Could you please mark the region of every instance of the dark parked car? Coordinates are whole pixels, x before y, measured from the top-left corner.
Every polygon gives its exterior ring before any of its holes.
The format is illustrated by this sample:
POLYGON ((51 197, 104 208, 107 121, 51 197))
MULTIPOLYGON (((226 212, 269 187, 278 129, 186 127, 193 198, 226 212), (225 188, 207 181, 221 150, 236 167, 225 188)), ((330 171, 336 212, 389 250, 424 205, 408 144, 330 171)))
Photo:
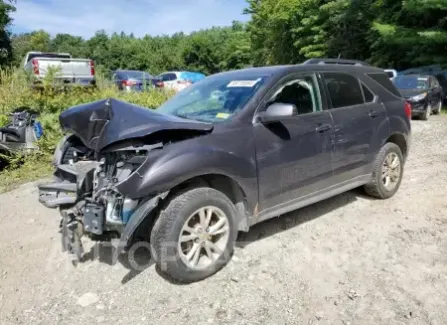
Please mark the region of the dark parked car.
POLYGON ((413 75, 417 74, 424 75, 430 75, 436 77, 439 83, 442 88, 442 97, 445 105, 447 105, 447 66, 437 65, 429 65, 431 66, 426 66, 405 70, 400 73, 402 75, 413 75))
POLYGON ((113 82, 115 83, 120 90, 129 91, 141 91, 152 88, 163 88, 164 86, 163 81, 154 77, 148 73, 143 71, 127 70, 117 70, 113 72, 112 77, 113 82))
POLYGON ((60 143, 55 152, 56 178, 54 183, 40 185, 40 202, 49 207, 60 209, 62 216, 61 229, 64 246, 79 259, 82 254, 81 235, 87 235, 96 240, 108 241, 114 233, 120 240, 115 252, 120 253, 132 247, 132 243, 149 240, 153 258, 163 272, 175 279, 187 282, 201 280, 213 274, 230 260, 238 231, 248 231, 254 224, 361 186, 373 197, 385 199, 394 195, 400 186, 411 137, 411 108, 402 98, 383 70, 349 60, 310 61, 299 65, 256 68, 222 73, 211 76, 189 87, 155 110, 149 110, 113 99, 103 100, 71 108, 60 115, 61 127, 70 133, 60 143))
POLYGON ((428 75, 402 75, 395 78, 393 81, 395 85, 402 95, 412 106, 412 115, 422 118, 423 120, 427 120, 431 114, 438 114, 441 112, 443 103, 442 93, 442 89, 436 77, 428 75))

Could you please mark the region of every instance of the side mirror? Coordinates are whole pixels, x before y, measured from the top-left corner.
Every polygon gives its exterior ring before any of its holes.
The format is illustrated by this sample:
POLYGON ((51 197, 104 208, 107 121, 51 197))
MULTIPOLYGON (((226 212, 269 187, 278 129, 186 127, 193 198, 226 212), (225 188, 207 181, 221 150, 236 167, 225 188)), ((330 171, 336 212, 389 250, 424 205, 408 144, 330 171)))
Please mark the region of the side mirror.
POLYGON ((259 114, 259 119, 261 123, 265 123, 276 122, 286 118, 295 117, 298 113, 296 106, 292 104, 278 103, 274 103, 267 107, 267 109, 259 114))

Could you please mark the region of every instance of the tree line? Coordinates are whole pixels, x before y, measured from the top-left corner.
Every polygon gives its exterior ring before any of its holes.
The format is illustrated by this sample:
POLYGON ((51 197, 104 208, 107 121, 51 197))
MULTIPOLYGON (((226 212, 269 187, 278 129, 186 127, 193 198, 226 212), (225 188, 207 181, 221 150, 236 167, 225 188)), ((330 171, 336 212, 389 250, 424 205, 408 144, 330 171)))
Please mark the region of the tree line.
POLYGON ((93 59, 100 70, 107 73, 116 68, 145 70, 155 74, 169 70, 186 70, 200 71, 208 74, 245 67, 278 64, 295 64, 314 57, 338 57, 362 60, 381 67, 401 69, 432 64, 447 65, 447 0, 247 0, 246 14, 250 15, 250 20, 245 24, 235 21, 228 27, 215 27, 188 34, 179 33, 168 36, 146 36, 138 38, 131 34, 119 33, 108 34, 104 31, 98 31, 89 39, 67 34, 58 34, 53 37, 43 30, 17 35, 10 35, 11 14, 15 9, 13 0, 0 0, 0 64, 18 66, 27 51, 34 50, 39 51, 68 52, 77 57, 87 57, 93 59))

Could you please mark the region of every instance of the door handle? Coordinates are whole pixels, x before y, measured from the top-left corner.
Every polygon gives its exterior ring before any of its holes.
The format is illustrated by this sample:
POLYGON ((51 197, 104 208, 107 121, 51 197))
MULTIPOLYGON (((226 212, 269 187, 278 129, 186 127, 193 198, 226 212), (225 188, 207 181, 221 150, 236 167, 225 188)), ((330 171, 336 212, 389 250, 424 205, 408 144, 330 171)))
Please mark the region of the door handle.
POLYGON ((316 128, 316 132, 321 133, 323 133, 329 131, 331 129, 331 125, 327 124, 322 124, 324 125, 321 125, 317 127, 316 128))
POLYGON ((371 110, 373 111, 370 111, 368 115, 369 115, 370 118, 374 118, 380 115, 379 114, 377 111, 371 110))

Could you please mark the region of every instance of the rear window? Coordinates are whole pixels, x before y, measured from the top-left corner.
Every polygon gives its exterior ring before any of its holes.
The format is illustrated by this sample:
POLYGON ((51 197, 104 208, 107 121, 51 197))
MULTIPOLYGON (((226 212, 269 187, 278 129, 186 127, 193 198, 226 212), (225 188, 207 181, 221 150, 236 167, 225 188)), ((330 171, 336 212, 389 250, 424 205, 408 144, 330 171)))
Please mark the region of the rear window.
POLYGON ((386 73, 389 78, 393 78, 394 76, 393 72, 391 71, 387 71, 386 73))
POLYGON ((37 53, 33 53, 28 56, 28 62, 35 58, 48 58, 67 59, 71 59, 70 55, 57 54, 47 53, 43 53, 39 54, 37 53))
POLYGON ((177 79, 177 77, 175 73, 165 73, 167 74, 162 74, 160 77, 161 80, 164 81, 173 81, 177 79))
POLYGON ((122 78, 137 79, 152 79, 153 77, 153 76, 146 72, 140 71, 122 71, 117 74, 122 78))
POLYGON ((372 79, 377 83, 397 97, 401 97, 400 93, 399 92, 389 78, 385 73, 372 73, 370 74, 366 74, 368 77, 372 79))

